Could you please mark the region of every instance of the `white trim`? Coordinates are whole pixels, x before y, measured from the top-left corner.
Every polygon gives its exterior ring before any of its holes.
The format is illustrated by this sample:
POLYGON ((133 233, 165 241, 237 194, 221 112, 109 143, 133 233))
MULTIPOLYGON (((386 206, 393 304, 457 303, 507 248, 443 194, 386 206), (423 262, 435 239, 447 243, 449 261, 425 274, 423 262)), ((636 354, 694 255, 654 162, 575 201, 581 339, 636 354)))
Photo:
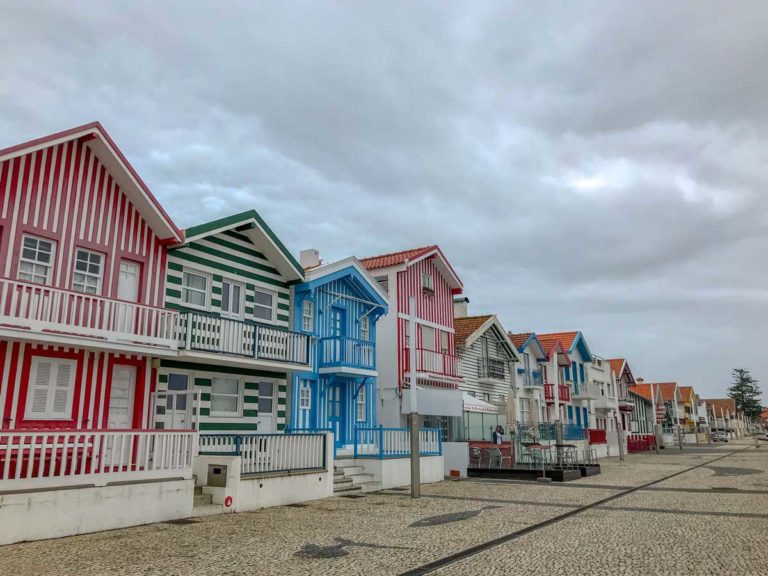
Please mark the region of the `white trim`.
POLYGON ((259 287, 255 287, 253 290, 254 302, 252 303, 254 312, 253 313, 253 319, 260 322, 265 322, 271 324, 277 324, 278 306, 278 294, 277 292, 259 287), (272 314, 270 319, 261 318, 256 315, 256 309, 259 308, 263 310, 267 310, 267 306, 256 301, 256 293, 258 292, 265 294, 271 295, 272 299, 272 303, 271 310, 272 314))
MULTIPOLYGON (((432 322, 418 318, 416 318, 416 322, 418 325, 422 325, 430 327, 451 333, 455 333, 454 328, 432 322)), ((410 316, 402 312, 398 312, 398 318, 406 320, 410 320, 410 316)))
POLYGON ((202 272, 192 268, 185 268, 182 271, 181 295, 180 302, 186 307, 207 311, 210 310, 211 292, 212 277, 209 273, 202 272), (190 274, 202 277, 206 279, 206 286, 204 290, 202 290, 195 288, 189 288, 185 286, 185 275, 190 274), (202 306, 197 304, 190 303, 185 300, 185 291, 190 289, 197 293, 204 292, 205 302, 202 306))
MULTIPOLYGON (((102 295, 104 271, 106 260, 106 255, 101 252, 87 248, 75 246, 73 254, 74 259, 71 280, 71 290, 87 294, 102 295), (90 266, 91 262, 90 258, 93 254, 99 257, 99 270, 98 274, 94 274, 88 270, 84 271, 77 271, 78 253, 82 251, 87 254, 89 258, 85 261, 86 266, 90 266), (80 290, 75 288, 75 277, 78 273, 86 278, 96 278, 96 292, 89 292, 85 290, 80 290)), ((83 287, 87 287, 87 282, 82 282, 83 287)))
POLYGON ((319 374, 345 374, 376 377, 378 374, 377 370, 371 370, 349 367, 342 366, 340 367, 334 367, 320 368, 318 371, 319 374))
POLYGON ((306 281, 308 282, 325 276, 352 266, 366 278, 373 289, 381 297, 384 302, 389 302, 389 294, 385 292, 381 289, 372 272, 367 269, 356 257, 352 256, 338 261, 322 265, 311 269, 306 272, 306 281))
POLYGON ((222 374, 211 378, 209 409, 209 416, 220 418, 239 418, 243 416, 244 394, 244 387, 242 378, 228 374, 222 374), (219 396, 232 397, 236 395, 237 403, 235 412, 219 411, 214 411, 213 406, 213 401, 214 395, 219 396), (236 394, 224 393, 220 393, 214 394, 214 380, 225 380, 237 382, 237 390, 236 394))
POLYGON ((67 421, 72 420, 74 394, 76 386, 76 374, 78 361, 74 359, 66 359, 33 354, 31 358, 29 383, 25 400, 24 413, 24 420, 67 421), (67 384, 66 404, 63 410, 56 412, 53 408, 53 398, 57 387, 55 383, 57 379, 60 366, 69 366, 69 380, 67 384), (35 388, 46 388, 46 406, 44 413, 32 412, 35 388), (36 381, 41 363, 50 363, 51 369, 47 384, 43 386, 39 386, 36 381))
POLYGON ((222 317, 236 319, 243 319, 245 314, 244 310, 246 301, 245 297, 246 285, 240 281, 231 279, 230 277, 222 277, 221 286, 221 298, 220 313, 222 317), (226 283, 230 285, 229 298, 229 305, 231 309, 232 300, 232 287, 237 286, 240 290, 240 295, 238 299, 239 308, 239 312, 235 313, 223 310, 224 292, 225 291, 224 284, 226 283))
MULTIPOLYGON (((38 284, 51 285, 54 265, 57 256, 58 242, 49 238, 28 233, 23 233, 21 239, 21 244, 18 254, 18 263, 16 276, 18 280, 38 284), (37 256, 41 253, 40 246, 40 241, 50 243, 49 262, 46 264, 36 260, 24 258, 25 242, 28 239, 36 241, 37 243, 34 249, 37 256), (34 279, 36 273, 32 272, 33 278, 22 278, 21 275, 28 273, 22 271, 22 263, 27 263, 33 266, 42 266, 47 268, 45 282, 40 282, 34 279)), ((9 254, 14 251, 9 250, 9 254)))

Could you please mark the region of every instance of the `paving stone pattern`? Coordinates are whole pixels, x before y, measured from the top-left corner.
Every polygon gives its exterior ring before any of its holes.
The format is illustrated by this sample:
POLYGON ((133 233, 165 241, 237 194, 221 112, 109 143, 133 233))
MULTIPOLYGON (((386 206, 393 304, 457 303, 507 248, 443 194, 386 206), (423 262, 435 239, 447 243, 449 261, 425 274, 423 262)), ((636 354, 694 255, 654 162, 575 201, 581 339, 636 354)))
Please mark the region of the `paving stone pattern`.
POLYGON ((388 491, 354 499, 336 497, 309 503, 305 506, 273 508, 252 513, 207 517, 188 524, 159 524, 61 539, 0 547, 0 574, 153 576, 194 575, 272 575, 398 574, 570 512, 576 514, 433 571, 440 576, 466 574, 589 575, 768 575, 768 446, 758 450, 734 443, 724 449, 692 449, 630 455, 624 462, 606 458, 601 475, 562 485, 482 480, 450 481, 422 488, 423 499, 412 501, 406 491, 388 491), (682 475, 622 496, 624 491, 683 471, 682 475), (582 511, 583 507, 616 495, 613 500, 582 511))

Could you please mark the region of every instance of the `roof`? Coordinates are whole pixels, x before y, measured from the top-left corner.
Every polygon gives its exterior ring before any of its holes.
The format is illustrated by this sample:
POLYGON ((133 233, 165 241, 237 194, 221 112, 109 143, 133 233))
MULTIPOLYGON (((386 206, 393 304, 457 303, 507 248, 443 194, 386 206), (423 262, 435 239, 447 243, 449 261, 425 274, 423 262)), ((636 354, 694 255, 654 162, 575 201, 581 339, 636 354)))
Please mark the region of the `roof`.
POLYGON ((494 317, 491 315, 483 315, 479 316, 472 316, 456 318, 454 320, 455 337, 454 337, 456 346, 463 346, 469 337, 490 320, 494 317))
POLYGON ((768 419, 768 408, 766 408, 760 413, 760 417, 763 419, 768 419))
POLYGON ((556 352, 560 353, 558 358, 564 358, 567 362, 563 365, 570 365, 571 362, 566 349, 562 343, 558 334, 547 334, 543 335, 537 334, 536 336, 542 347, 546 355, 547 359, 551 359, 552 353, 556 352))
POLYGON ((150 227, 160 239, 169 242, 177 242, 181 240, 182 234, 129 162, 100 123, 93 122, 19 144, 0 150, 0 162, 74 140, 81 140, 92 150, 124 193, 142 215, 150 227))
POLYGON ((304 270, 284 245, 255 210, 247 211, 188 228, 184 232, 184 243, 232 229, 236 229, 250 238, 259 248, 270 262, 278 269, 280 273, 290 281, 304 279, 304 270))
POLYGON ((438 245, 432 245, 376 256, 361 258, 360 261, 368 270, 373 270, 403 265, 408 266, 428 257, 437 256, 436 265, 445 278, 449 281, 453 290, 459 292, 463 289, 463 284, 459 277, 441 250, 438 245))
POLYGON ((305 282, 297 287, 297 290, 302 289, 311 290, 339 279, 344 278, 351 282, 360 294, 367 300, 371 300, 370 304, 374 304, 382 308, 383 313, 387 313, 388 305, 388 297, 368 270, 364 268, 354 256, 330 263, 323 263, 316 266, 305 268, 305 282))
POLYGON ((736 408, 735 399, 731 398, 726 398, 722 399, 705 399, 704 402, 708 405, 712 407, 716 415, 719 415, 722 408, 722 413, 725 414, 729 412, 732 414, 736 414, 736 408))
POLYGON ((628 389, 628 393, 642 398, 646 402, 652 403, 651 394, 650 388, 644 393, 637 389, 637 387, 631 387, 628 389))
POLYGON ((682 400, 684 402, 693 400, 694 395, 694 391, 693 387, 689 386, 681 386, 679 388, 682 400))
POLYGON ((592 361, 592 355, 581 332, 579 331, 573 331, 569 332, 560 332, 544 334, 536 334, 540 341, 544 338, 550 338, 555 340, 559 340, 565 351, 572 354, 578 344, 582 356, 588 361, 592 361))
MULTIPOLYGON (((649 401, 653 402, 652 395, 652 385, 643 383, 641 384, 636 384, 633 386, 629 386, 628 390, 633 392, 649 401)), ((657 400, 660 393, 660 390, 656 388, 657 400)))
POLYGON ((625 363, 625 359, 621 358, 614 359, 608 359, 607 362, 609 363, 611 370, 617 378, 620 378, 625 363))
POLYGON ((508 335, 513 343, 518 349, 522 351, 522 349, 529 339, 533 333, 529 332, 530 333, 520 333, 514 334, 510 332, 508 335))
POLYGON ((663 382, 661 383, 646 383, 645 385, 649 386, 653 386, 657 388, 661 392, 662 398, 664 402, 669 402, 676 401, 675 391, 677 388, 677 382, 663 382))

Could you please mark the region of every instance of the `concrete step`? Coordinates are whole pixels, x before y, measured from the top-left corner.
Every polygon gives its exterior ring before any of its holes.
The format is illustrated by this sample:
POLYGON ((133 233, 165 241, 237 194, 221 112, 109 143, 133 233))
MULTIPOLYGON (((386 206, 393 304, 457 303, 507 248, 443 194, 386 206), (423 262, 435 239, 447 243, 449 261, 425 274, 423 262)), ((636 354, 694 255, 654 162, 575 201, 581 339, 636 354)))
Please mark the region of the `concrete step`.
POLYGON ((334 468, 338 470, 338 469, 342 469, 352 467, 357 467, 356 461, 351 458, 347 459, 336 459, 334 462, 334 468))
POLYGON ((198 505, 193 506, 192 513, 192 517, 198 517, 215 515, 220 514, 227 512, 227 510, 224 505, 218 504, 213 504, 209 503, 204 505, 196 506, 198 505))
POLYGON ((361 486, 350 483, 348 484, 334 484, 334 488, 333 490, 334 494, 343 494, 358 493, 362 491, 361 486))
POLYGON ((380 482, 374 481, 370 481, 368 482, 360 483, 355 485, 360 487, 363 493, 368 493, 377 492, 381 490, 381 486, 380 482))
POLYGON ((354 483, 352 479, 352 478, 351 478, 343 476, 339 477, 334 477, 334 482, 333 480, 334 485, 345 484, 352 484, 354 483))
POLYGON ((365 468, 362 466, 349 466, 343 468, 342 471, 345 476, 350 476, 365 473, 365 468))
POLYGON ((204 506, 212 504, 212 494, 195 493, 193 501, 193 507, 204 506))
POLYGON ((374 481, 374 475, 369 473, 361 473, 357 474, 353 474, 346 477, 350 478, 354 484, 362 484, 374 481))
POLYGON ((195 495, 199 495, 203 494, 203 487, 201 484, 200 486, 196 485, 194 487, 194 493, 195 495))

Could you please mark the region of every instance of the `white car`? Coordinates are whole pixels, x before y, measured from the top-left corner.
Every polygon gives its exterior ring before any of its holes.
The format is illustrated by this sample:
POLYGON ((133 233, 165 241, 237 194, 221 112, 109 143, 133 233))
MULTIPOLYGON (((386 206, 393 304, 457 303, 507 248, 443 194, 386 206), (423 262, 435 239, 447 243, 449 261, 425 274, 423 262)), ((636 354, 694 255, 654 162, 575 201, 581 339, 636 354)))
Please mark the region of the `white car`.
POLYGON ((715 442, 728 442, 729 438, 728 434, 724 431, 716 431, 712 433, 712 440, 715 442))

